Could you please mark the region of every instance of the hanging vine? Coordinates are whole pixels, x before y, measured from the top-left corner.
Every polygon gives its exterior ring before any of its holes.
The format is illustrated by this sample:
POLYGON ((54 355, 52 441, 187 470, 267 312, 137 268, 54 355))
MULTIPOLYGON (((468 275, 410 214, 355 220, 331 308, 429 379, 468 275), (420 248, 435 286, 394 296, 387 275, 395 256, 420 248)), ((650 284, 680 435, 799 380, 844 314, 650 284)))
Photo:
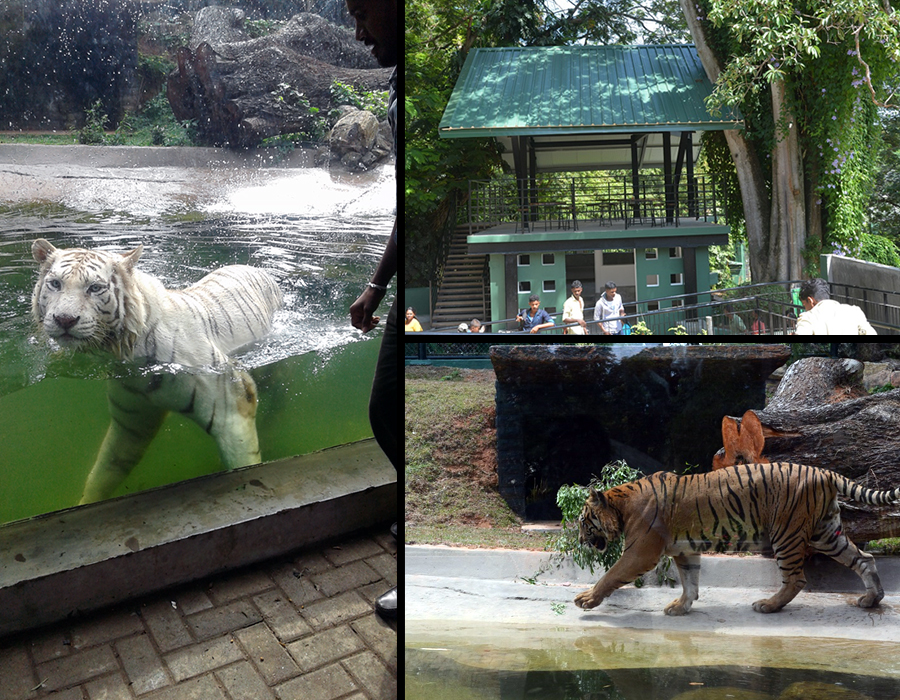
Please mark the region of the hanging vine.
POLYGON ((821 206, 826 224, 823 228, 823 240, 819 241, 823 252, 858 255, 867 226, 867 212, 872 190, 876 150, 875 146, 879 131, 876 109, 868 92, 868 83, 862 78, 852 40, 823 46, 819 58, 808 65, 802 91, 797 92, 797 113, 802 116, 806 167, 815 175, 812 182, 815 204, 821 206))

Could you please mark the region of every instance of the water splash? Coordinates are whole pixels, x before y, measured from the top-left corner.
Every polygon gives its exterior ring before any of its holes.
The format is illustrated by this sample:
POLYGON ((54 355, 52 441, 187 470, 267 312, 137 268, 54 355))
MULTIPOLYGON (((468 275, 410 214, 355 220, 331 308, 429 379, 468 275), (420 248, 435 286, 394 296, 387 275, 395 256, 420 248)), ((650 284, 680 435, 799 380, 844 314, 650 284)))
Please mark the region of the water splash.
POLYGON ((396 193, 393 166, 381 166, 368 173, 336 175, 327 170, 314 168, 294 170, 274 177, 255 177, 256 181, 234 186, 221 198, 205 207, 208 213, 225 213, 255 216, 296 216, 308 218, 339 215, 358 216, 385 216, 395 213, 396 193))

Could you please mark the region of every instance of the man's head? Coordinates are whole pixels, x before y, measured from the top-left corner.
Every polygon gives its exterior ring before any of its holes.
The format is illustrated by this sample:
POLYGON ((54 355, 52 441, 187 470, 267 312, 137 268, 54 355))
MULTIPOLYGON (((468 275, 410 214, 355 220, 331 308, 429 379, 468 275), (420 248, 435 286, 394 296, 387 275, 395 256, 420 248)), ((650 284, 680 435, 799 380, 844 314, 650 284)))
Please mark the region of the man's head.
POLYGON ((540 300, 537 294, 532 294, 529 298, 529 306, 534 314, 540 306, 540 300))
POLYGON ((805 310, 809 311, 819 302, 830 299, 830 295, 827 282, 823 279, 819 278, 814 278, 805 281, 800 285, 799 296, 805 310))
POLYGON ((608 300, 612 301, 615 297, 617 287, 615 282, 610 281, 610 282, 605 283, 605 293, 608 300))
POLYGON ((583 290, 583 286, 580 280, 574 280, 571 285, 571 289, 573 296, 576 300, 579 299, 583 290))
POLYGON ((346 0, 349 13, 354 19, 356 23, 356 39, 363 42, 368 46, 372 46, 372 52, 382 67, 397 66, 397 0, 346 0))

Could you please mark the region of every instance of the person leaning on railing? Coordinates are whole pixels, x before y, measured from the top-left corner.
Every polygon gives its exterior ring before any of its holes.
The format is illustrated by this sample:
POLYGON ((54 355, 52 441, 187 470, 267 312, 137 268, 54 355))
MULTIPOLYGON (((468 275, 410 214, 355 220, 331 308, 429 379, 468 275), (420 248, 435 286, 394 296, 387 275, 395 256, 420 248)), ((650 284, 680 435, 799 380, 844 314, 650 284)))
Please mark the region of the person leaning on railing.
POLYGON ((860 307, 848 304, 843 304, 831 299, 827 282, 819 277, 803 282, 800 287, 799 296, 805 310, 798 318, 795 335, 877 335, 860 307))
POLYGON ((517 315, 516 319, 520 324, 520 329, 527 331, 533 334, 538 332, 542 329, 554 326, 554 321, 544 309, 540 309, 540 300, 538 294, 532 294, 529 299, 529 309, 524 309, 517 315))

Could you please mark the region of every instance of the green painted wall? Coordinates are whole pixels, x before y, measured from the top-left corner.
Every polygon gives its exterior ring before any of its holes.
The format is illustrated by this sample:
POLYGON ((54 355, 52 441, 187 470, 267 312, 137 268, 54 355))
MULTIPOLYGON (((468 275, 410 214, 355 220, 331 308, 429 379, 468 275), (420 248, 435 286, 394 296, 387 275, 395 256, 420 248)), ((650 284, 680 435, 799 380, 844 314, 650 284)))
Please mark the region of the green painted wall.
MULTIPOLYGON (((656 260, 646 260, 646 249, 636 249, 636 267, 637 301, 645 301, 670 296, 681 295, 686 293, 684 284, 675 284, 670 280, 673 274, 683 273, 683 257, 671 258, 671 248, 659 248, 656 260), (647 287, 647 279, 649 275, 658 275, 659 286, 653 287, 647 287)), ((697 287, 698 292, 708 291, 710 287, 709 280, 709 260, 708 247, 698 247, 696 252, 697 276, 698 280, 697 287)), ((662 302, 663 307, 670 306, 670 302, 662 302)))
MULTIPOLYGON (((504 263, 505 256, 501 254, 493 254, 489 256, 489 261, 491 317, 492 321, 505 318, 505 296, 506 288, 505 284, 504 263)), ((494 332, 507 329, 498 327, 488 327, 486 330, 494 332)))
POLYGON ((566 255, 563 251, 553 253, 534 253, 528 254, 529 264, 517 266, 519 287, 524 282, 530 282, 530 291, 517 293, 519 309, 528 308, 528 298, 533 294, 537 294, 541 300, 541 308, 547 309, 551 307, 556 307, 556 311, 562 311, 562 307, 567 297, 566 288, 566 272, 565 259, 566 255), (555 291, 550 292, 544 291, 544 283, 552 283, 555 291), (551 264, 545 264, 545 258, 553 260, 551 264))
MULTIPOLYGON (((517 294, 519 308, 527 308, 530 293, 536 293, 541 297, 541 308, 555 307, 560 312, 568 294, 566 276, 565 253, 554 253, 553 265, 543 264, 543 253, 529 253, 530 265, 517 267, 518 280, 531 282, 531 292, 517 294), (547 293, 543 291, 544 282, 549 280, 555 283, 556 293, 547 293)), ((672 284, 671 274, 683 273, 683 258, 671 257, 669 248, 659 248, 657 260, 646 260, 646 248, 635 249, 636 291, 638 301, 646 301, 664 297, 685 294, 684 284, 672 284), (646 287, 647 276, 652 274, 659 275, 659 287, 646 287)), ((497 320, 505 317, 505 297, 504 254, 491 254, 490 259, 490 277, 492 320, 497 320)), ((698 247, 696 251, 698 292, 710 291, 710 276, 708 247, 698 247)), ((662 302, 663 307, 670 306, 669 302, 662 302)))

